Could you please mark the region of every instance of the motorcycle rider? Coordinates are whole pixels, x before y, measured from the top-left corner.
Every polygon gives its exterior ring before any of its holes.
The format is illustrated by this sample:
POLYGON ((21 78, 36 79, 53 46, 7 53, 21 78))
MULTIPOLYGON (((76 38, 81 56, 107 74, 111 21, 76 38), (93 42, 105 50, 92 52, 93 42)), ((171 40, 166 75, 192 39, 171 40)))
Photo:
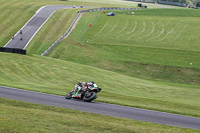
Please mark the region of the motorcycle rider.
POLYGON ((94 86, 94 82, 92 81, 88 83, 86 82, 78 82, 78 85, 77 83, 72 91, 73 94, 74 92, 76 93, 72 96, 75 97, 79 98, 78 97, 80 98, 81 96, 81 92, 86 90, 86 89, 94 86))
POLYGON ((85 91, 88 87, 88 83, 86 82, 78 82, 78 84, 76 84, 73 91, 71 91, 76 93, 72 96, 75 97, 81 97, 81 91, 85 91))
POLYGON ((88 83, 88 88, 90 88, 94 86, 94 82, 92 81, 88 83))

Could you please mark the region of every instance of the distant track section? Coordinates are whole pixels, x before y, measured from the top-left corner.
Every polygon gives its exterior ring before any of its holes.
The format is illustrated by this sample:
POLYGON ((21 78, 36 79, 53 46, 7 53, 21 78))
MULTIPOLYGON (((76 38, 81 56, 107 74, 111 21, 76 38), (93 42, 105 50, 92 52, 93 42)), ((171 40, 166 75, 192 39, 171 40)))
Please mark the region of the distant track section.
POLYGON ((157 123, 161 124, 174 126, 188 128, 199 129, 200 131, 200 118, 191 117, 173 114, 155 111, 142 109, 135 108, 116 105, 103 103, 95 102, 89 103, 76 100, 67 100, 63 97, 65 96, 60 96, 36 92, 17 89, 13 88, 3 87, 0 86, 0 97, 18 100, 28 102, 45 105, 52 106, 54 106, 66 108, 79 110, 88 112, 93 113, 111 116, 115 117, 126 118, 142 121, 157 123))
POLYGON ((74 6, 62 5, 48 5, 50 6, 45 6, 39 9, 36 13, 21 29, 14 35, 14 39, 11 39, 4 47, 12 48, 25 49, 26 47, 32 39, 40 29, 50 17, 56 10, 60 9, 69 8, 67 9, 74 8, 79 8, 79 6, 75 7, 74 6), (20 34, 20 31, 22 31, 22 34, 20 34), (21 39, 22 36, 22 41, 21 39))

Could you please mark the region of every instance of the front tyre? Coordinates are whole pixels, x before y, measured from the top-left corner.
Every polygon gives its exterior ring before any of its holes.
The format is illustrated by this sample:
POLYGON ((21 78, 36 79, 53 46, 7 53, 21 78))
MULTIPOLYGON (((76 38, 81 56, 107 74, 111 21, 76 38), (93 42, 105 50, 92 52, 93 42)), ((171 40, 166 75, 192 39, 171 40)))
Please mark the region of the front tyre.
POLYGON ((83 98, 83 101, 87 102, 91 102, 93 100, 97 98, 95 97, 97 97, 95 92, 88 92, 88 94, 87 92, 83 98))
POLYGON ((72 95, 70 91, 69 93, 68 93, 65 95, 65 99, 71 99, 72 97, 72 95))

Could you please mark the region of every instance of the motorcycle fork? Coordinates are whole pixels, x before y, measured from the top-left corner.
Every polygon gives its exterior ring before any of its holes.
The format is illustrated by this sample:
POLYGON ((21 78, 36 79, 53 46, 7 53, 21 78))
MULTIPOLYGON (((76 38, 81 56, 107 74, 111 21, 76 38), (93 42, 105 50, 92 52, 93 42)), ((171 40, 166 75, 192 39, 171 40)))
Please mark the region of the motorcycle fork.
POLYGON ((81 88, 77 88, 79 89, 75 92, 74 93, 75 97, 76 96, 78 95, 80 90, 81 90, 81 88))

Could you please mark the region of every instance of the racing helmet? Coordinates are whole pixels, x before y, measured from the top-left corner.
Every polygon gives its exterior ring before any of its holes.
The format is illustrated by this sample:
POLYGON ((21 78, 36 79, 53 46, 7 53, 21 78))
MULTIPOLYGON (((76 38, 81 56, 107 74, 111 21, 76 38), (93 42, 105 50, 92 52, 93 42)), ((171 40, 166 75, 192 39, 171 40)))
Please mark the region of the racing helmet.
POLYGON ((87 82, 82 82, 82 86, 85 87, 87 87, 87 82))
POLYGON ((94 82, 92 81, 88 83, 88 87, 93 87, 94 86, 94 82))

